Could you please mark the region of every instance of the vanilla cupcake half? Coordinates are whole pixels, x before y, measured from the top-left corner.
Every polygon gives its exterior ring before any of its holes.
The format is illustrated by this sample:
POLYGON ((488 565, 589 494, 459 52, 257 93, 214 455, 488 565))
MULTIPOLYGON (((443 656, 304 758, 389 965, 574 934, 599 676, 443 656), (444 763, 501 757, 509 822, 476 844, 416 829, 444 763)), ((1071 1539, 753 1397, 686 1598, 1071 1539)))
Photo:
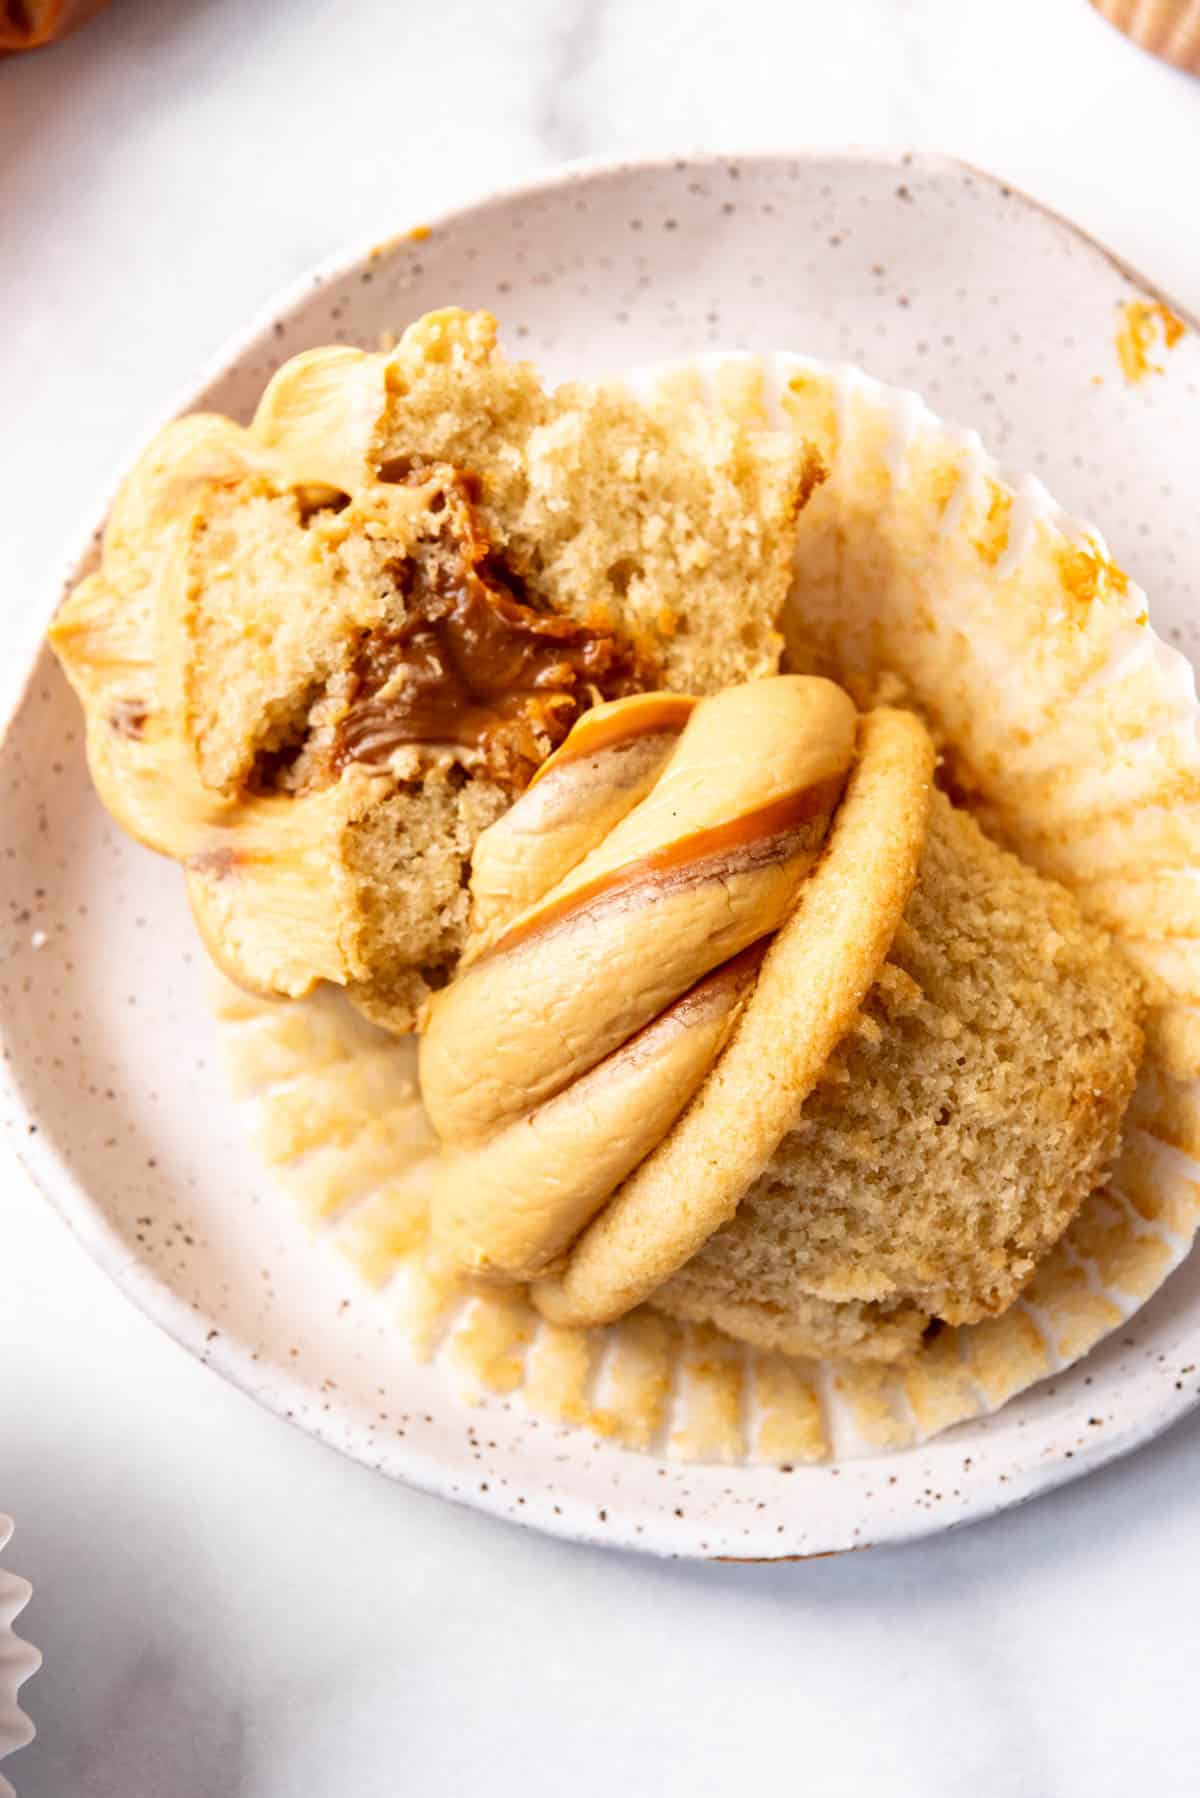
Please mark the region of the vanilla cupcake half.
POLYGON ((197 923, 211 952, 234 980, 264 994, 298 998, 322 981, 338 984, 387 1029, 411 1030, 422 1003, 452 972, 466 935, 466 871, 472 846, 591 704, 655 686, 705 693, 775 669, 797 519, 821 471, 804 441, 722 407, 695 409, 597 384, 546 391, 532 366, 503 358, 490 315, 449 310, 418 320, 389 355, 331 347, 295 357, 274 376, 248 428, 209 414, 178 419, 152 442, 120 491, 105 529, 100 567, 74 590, 54 621, 50 640, 85 708, 90 771, 109 811, 137 838, 182 863, 197 923))
POLYGON ((859 718, 844 690, 819 677, 783 676, 734 687, 695 705, 644 795, 629 786, 623 761, 655 699, 600 709, 541 770, 537 784, 478 843, 475 861, 487 917, 496 920, 496 869, 569 866, 534 899, 469 945, 458 975, 431 1004, 420 1057, 424 1102, 445 1147, 432 1199, 434 1244, 477 1277, 533 1284, 534 1304, 556 1324, 607 1325, 645 1303, 768 1349, 889 1361, 914 1348, 930 1322, 968 1323, 1004 1311, 1110 1168, 1142 1054, 1140 981, 1065 890, 998 848, 933 786, 934 746, 913 714, 880 707, 859 718))

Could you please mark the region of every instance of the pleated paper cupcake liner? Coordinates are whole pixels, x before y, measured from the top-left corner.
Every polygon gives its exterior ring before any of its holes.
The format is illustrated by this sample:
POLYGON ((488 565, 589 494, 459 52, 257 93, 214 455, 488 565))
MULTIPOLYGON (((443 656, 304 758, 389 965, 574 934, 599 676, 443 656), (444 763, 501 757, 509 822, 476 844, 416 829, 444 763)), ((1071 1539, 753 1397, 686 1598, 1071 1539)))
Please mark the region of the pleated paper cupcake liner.
POLYGON ((898 1364, 808 1362, 771 1355, 643 1309, 601 1331, 547 1325, 521 1292, 484 1288, 440 1264, 428 1249, 428 1205, 435 1145, 417 1091, 414 1045, 376 1032, 334 991, 286 1006, 252 999, 221 981, 215 1003, 235 1087, 247 1104, 262 1153, 303 1215, 376 1291, 419 1359, 435 1359, 466 1401, 503 1393, 543 1416, 677 1460, 813 1462, 913 1444, 985 1412, 1079 1359, 1148 1299, 1189 1250, 1200 1212, 1200 718, 1191 666, 1153 634, 1143 593, 1112 561, 1098 533, 1066 517, 1037 481, 1009 476, 987 456, 977 435, 940 422, 916 396, 803 357, 713 356, 634 378, 640 392, 668 389, 793 428, 819 445, 830 474, 802 515, 794 588, 784 626, 792 665, 831 674, 865 697, 881 677, 899 685, 930 721, 954 776, 989 829, 1044 872, 1063 880, 1118 938, 1155 986, 1147 1053, 1116 1164, 1017 1302, 1000 1317, 934 1333, 898 1364))
MULTIPOLYGON (((34 1738, 34 1726, 20 1706, 19 1693, 24 1682, 40 1668, 42 1657, 38 1650, 16 1634, 13 1625, 33 1594, 28 1581, 0 1568, 0 1761, 27 1744, 34 1738)), ((13 1534, 13 1523, 8 1517, 0 1516, 0 1552, 4 1549, 13 1534)), ((0 1798, 15 1798, 12 1786, 0 1774, 0 1798)))

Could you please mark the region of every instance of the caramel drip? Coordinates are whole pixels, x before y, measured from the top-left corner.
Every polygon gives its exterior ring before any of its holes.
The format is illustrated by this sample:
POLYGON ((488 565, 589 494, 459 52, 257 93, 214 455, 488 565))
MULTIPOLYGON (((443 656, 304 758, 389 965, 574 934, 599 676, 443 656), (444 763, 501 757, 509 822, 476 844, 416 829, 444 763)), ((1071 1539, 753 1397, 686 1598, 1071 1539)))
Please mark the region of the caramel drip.
POLYGON ((653 694, 637 706, 607 714, 585 713, 561 747, 537 770, 529 786, 535 785, 545 776, 568 764, 649 736, 681 734, 699 701, 689 695, 653 694))
POLYGON ((827 777, 713 827, 693 833, 604 874, 560 897, 517 923, 487 951, 480 961, 511 951, 542 932, 556 926, 606 900, 684 876, 703 878, 710 863, 712 877, 738 854, 775 839, 783 840, 815 817, 834 810, 846 779, 843 772, 827 777))

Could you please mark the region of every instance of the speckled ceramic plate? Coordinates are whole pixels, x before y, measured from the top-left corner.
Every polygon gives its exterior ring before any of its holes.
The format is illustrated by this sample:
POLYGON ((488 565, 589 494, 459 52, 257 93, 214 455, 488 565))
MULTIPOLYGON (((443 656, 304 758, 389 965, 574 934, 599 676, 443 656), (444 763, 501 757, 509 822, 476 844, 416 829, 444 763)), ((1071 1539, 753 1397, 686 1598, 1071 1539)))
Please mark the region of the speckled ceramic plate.
MULTIPOLYGON (((527 1416, 512 1400, 461 1406, 435 1367, 416 1367, 386 1315, 297 1223, 253 1152, 217 1061, 203 966, 176 869, 143 853, 111 826, 87 784, 77 707, 47 654, 40 655, 0 752, 0 1013, 5 1043, 0 1110, 32 1174, 114 1279, 177 1339, 251 1394, 343 1451, 396 1477, 566 1535, 669 1553, 754 1558, 810 1555, 931 1532, 1010 1505, 1133 1447, 1178 1417, 1200 1393, 1200 1264, 1193 1256, 1144 1309, 1077 1367, 926 1445, 844 1463, 791 1469, 663 1462, 527 1416)), ((1187 578, 1200 563, 1200 516, 1176 473, 1200 460, 1200 337, 1151 348, 1144 379, 1131 383, 1118 355, 1119 328, 1132 370, 1128 303, 1153 296, 1146 283, 1059 219, 983 175, 948 160, 812 155, 579 169, 437 221, 424 221, 315 275, 236 342, 182 403, 247 415, 271 370, 295 350, 332 339, 368 345, 436 304, 488 305, 500 316, 510 348, 536 356, 551 377, 616 370, 712 348, 796 348, 919 390, 942 416, 974 424, 1006 462, 1041 476, 1068 510, 1100 523, 1116 556, 1148 590, 1161 634, 1195 651, 1187 578)))

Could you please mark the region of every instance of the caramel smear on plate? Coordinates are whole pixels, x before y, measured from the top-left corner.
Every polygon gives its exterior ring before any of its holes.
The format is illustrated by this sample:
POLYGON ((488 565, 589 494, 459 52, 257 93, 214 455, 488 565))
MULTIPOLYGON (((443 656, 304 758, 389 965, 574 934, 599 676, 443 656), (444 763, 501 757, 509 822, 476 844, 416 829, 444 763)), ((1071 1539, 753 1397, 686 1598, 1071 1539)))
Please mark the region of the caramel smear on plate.
POLYGON ((1186 325, 1162 300, 1136 299, 1124 302, 1120 308, 1120 319, 1115 338, 1115 346, 1123 374, 1128 384, 1137 385, 1151 373, 1164 373, 1163 364, 1151 361, 1150 352, 1159 346, 1169 351, 1185 334, 1186 325))

